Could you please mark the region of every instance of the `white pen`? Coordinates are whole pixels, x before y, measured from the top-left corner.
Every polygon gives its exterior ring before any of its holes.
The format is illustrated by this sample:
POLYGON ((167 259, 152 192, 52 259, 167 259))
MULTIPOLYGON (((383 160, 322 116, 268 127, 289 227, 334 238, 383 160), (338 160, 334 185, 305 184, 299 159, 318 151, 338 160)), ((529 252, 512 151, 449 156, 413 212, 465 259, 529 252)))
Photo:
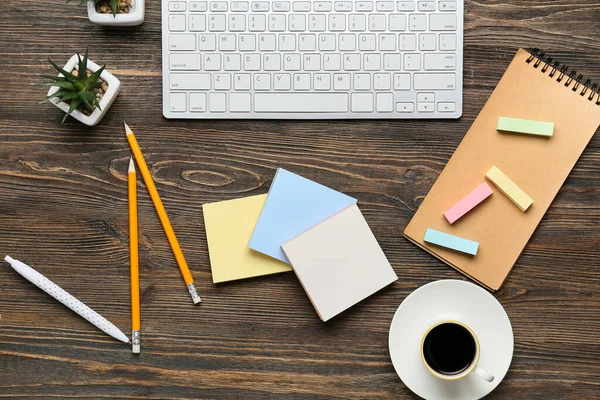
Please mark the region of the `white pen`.
POLYGON ((14 270, 42 290, 101 330, 114 338, 126 343, 129 343, 127 336, 113 324, 70 294, 41 274, 25 264, 6 255, 4 260, 9 263, 14 270))

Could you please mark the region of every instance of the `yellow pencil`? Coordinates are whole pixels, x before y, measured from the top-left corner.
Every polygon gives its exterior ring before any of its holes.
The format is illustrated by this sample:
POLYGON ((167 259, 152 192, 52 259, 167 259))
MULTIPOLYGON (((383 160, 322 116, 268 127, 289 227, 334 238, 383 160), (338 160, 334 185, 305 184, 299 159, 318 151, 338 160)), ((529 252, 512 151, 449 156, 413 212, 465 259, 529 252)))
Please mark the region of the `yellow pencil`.
POLYGON ((131 293, 131 310, 132 332, 132 351, 135 355, 140 353, 140 331, 141 329, 139 283, 138 238, 137 201, 136 172, 133 159, 131 157, 128 172, 129 223, 130 239, 130 271, 131 293))
POLYGON ((144 181, 166 235, 175 257, 181 273, 194 303, 198 304, 201 300, 199 296, 192 276, 171 224, 157 190, 142 153, 134 134, 125 122, 124 124, 126 132, 126 136, 132 152, 144 181))

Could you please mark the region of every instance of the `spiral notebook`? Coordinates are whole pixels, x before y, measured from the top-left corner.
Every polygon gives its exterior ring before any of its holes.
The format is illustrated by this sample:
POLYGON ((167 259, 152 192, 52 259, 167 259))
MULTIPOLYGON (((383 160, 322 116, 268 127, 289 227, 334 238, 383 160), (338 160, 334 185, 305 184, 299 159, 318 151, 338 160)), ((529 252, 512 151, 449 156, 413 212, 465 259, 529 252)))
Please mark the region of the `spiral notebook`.
POLYGON ((529 52, 521 49, 517 53, 494 91, 405 230, 404 235, 410 240, 443 261, 491 290, 498 290, 501 286, 559 190, 600 124, 600 88, 594 83, 536 50, 529 52), (475 187, 485 181, 485 173, 494 165, 501 170, 533 199, 533 203, 524 213, 496 188, 492 196, 452 225, 444 218, 443 213, 455 204, 475 187), (425 243, 423 239, 427 227, 479 242, 479 251, 475 257, 425 243), (554 123, 554 134, 549 137, 502 133, 496 130, 499 116, 554 123))

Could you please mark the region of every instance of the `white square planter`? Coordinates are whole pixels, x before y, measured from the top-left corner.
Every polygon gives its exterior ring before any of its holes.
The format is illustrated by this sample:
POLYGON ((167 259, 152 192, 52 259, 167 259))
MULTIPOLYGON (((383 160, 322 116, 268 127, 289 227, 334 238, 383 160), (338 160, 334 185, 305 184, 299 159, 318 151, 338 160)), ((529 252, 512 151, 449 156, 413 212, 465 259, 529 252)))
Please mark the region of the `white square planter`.
POLYGON ((113 13, 108 14, 96 12, 96 10, 94 1, 89 1, 87 4, 88 17, 91 22, 101 25, 112 26, 136 26, 143 23, 145 14, 145 0, 133 0, 132 8, 128 14, 117 14, 113 16, 113 13))
MULTIPOLYGON (((89 126, 93 126, 98 124, 112 104, 120 90, 121 84, 117 78, 105 69, 99 77, 106 82, 108 87, 99 103, 101 110, 96 107, 89 116, 78 110, 74 110, 71 114, 72 117, 89 126)), ((75 69, 78 63, 78 58, 75 53, 63 68, 66 71, 70 72, 75 69)), ((67 114, 70 106, 66 103, 61 101, 57 98, 53 98, 49 100, 67 114)), ((87 67, 90 71, 95 72, 101 67, 95 63, 88 59, 87 63, 87 67)), ((54 85, 48 92, 48 96, 52 95, 60 89, 54 85)), ((61 73, 59 76, 63 76, 61 73)))

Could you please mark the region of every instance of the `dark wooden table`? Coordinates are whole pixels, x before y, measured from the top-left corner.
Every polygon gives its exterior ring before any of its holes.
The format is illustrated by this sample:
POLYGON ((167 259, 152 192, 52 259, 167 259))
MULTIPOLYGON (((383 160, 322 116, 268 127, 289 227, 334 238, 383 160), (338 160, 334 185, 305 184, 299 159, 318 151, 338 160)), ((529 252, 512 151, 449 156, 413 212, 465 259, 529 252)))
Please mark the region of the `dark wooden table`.
MULTIPOLYGON (((20 277, 5 264, 0 267, 0 398, 175 399, 263 399, 416 398, 395 374, 388 353, 388 329, 396 308, 409 293, 423 284, 445 278, 467 279, 405 240, 401 233, 490 94, 518 47, 541 47, 591 78, 600 79, 600 6, 597 0, 467 1, 465 14, 464 115, 457 121, 377 121, 299 122, 273 121, 168 121, 161 115, 161 22, 159 1, 147 1, 146 23, 133 29, 105 29, 89 23, 84 9, 61 1, 38 0, 0 3, 0 251, 29 263, 126 331, 130 330, 126 169, 130 154, 121 123, 125 119, 137 134, 204 300, 198 308, 192 305, 148 195, 140 181, 140 211, 143 353, 134 357, 129 348, 102 333, 20 277), (284 167, 355 197, 400 280, 326 324, 320 321, 293 273, 214 286, 212 282, 201 204, 268 192, 276 167, 284 167), (62 113, 52 105, 37 103, 45 94, 43 88, 28 85, 41 73, 51 73, 46 57, 61 63, 88 46, 92 60, 105 65, 123 82, 123 90, 99 127, 88 128, 71 119, 61 126, 62 113)), ((596 136, 587 148, 536 231, 502 290, 495 294, 512 320, 516 352, 509 373, 489 399, 599 399, 600 391, 600 136, 596 136)))

